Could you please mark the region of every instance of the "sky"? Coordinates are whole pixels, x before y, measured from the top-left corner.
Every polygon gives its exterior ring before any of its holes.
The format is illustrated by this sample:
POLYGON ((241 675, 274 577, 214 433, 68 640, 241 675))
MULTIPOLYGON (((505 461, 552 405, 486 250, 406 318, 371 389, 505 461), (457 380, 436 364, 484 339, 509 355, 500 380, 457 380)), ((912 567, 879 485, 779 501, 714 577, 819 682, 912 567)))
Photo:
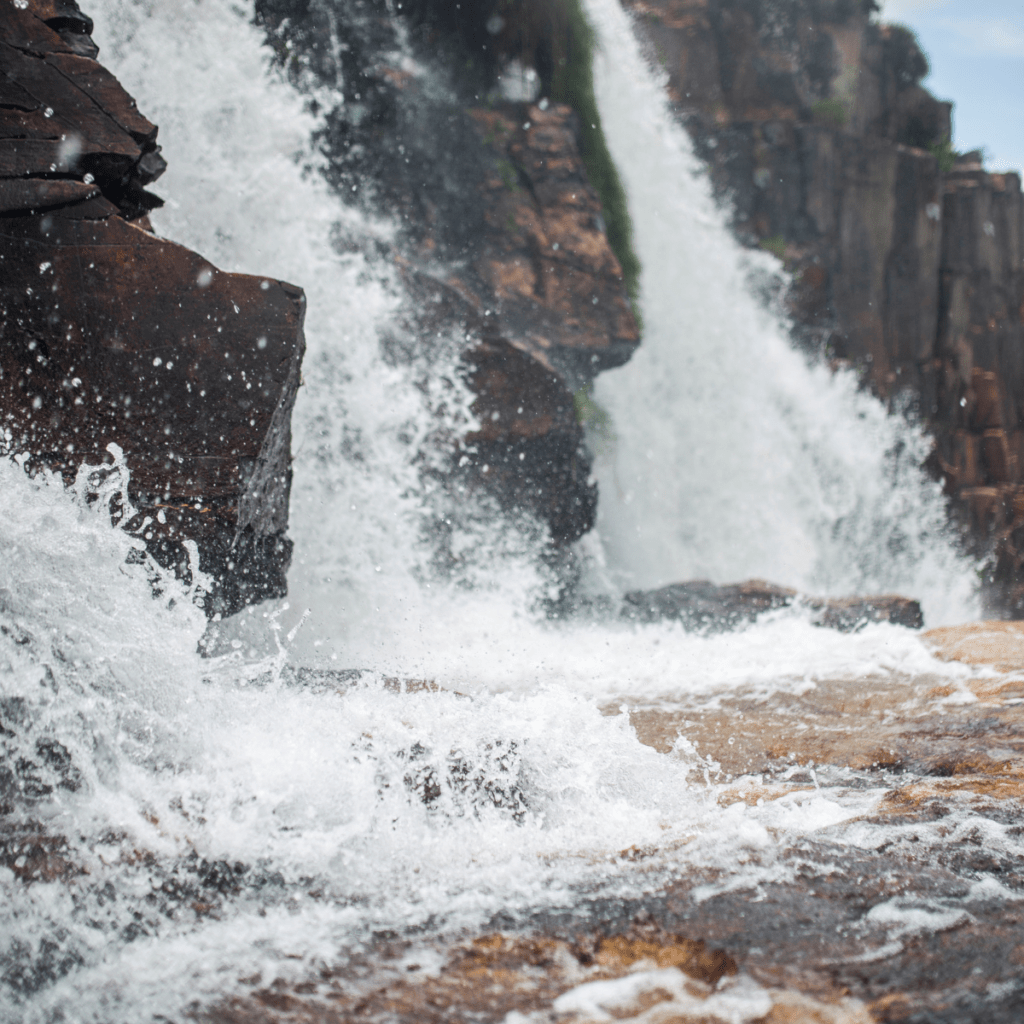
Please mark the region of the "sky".
POLYGON ((931 65, 931 73, 923 83, 937 98, 954 101, 954 147, 961 151, 984 148, 986 168, 993 170, 1024 170, 1024 0, 882 0, 881 20, 905 24, 915 31, 931 65))

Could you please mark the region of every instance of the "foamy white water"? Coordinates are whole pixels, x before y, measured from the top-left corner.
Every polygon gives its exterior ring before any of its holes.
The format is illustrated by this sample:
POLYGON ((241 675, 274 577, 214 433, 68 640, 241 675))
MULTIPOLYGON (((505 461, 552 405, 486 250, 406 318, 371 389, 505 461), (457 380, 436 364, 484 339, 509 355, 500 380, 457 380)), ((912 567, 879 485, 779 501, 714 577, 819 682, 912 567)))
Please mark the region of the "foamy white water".
MULTIPOLYGON (((107 0, 92 9, 103 58, 160 128, 171 168, 156 189, 170 201, 154 218, 160 231, 201 251, 225 269, 277 274, 303 285, 309 298, 309 353, 296 416, 292 607, 260 607, 229 626, 241 646, 220 658, 201 658, 196 650, 206 624, 186 592, 150 565, 125 562, 136 543, 112 527, 102 507, 44 477, 32 482, 13 464, 0 464, 0 663, 3 760, 35 763, 36 790, 17 794, 24 827, 68 838, 64 858, 87 873, 27 885, 0 868, 0 1020, 134 1024, 213 1002, 252 976, 306 978, 377 928, 482 926, 493 913, 572 903, 580 889, 600 885, 628 894, 699 867, 721 869, 723 889, 787 876, 780 852, 796 837, 826 830, 839 843, 845 823, 873 808, 875 790, 824 788, 757 807, 718 807, 714 785, 692 784, 695 755, 681 738, 674 757, 639 744, 626 715, 603 716, 601 703, 798 692, 852 676, 936 676, 955 686, 968 670, 935 662, 911 632, 879 625, 849 636, 815 628, 794 613, 734 634, 699 638, 673 625, 546 624, 530 610, 544 580, 523 537, 482 519, 459 525, 467 569, 456 587, 432 577, 421 524, 441 506, 418 469, 438 433, 465 428, 466 403, 443 349, 398 369, 380 358, 379 332, 394 329, 403 294, 387 264, 331 244, 339 230, 351 241, 388 236, 391 226, 348 209, 318 178, 302 96, 272 75, 249 9, 229 0, 107 0), (461 693, 397 692, 383 677, 428 678, 461 693), (623 871, 615 855, 637 845, 661 849, 643 868, 623 871), (297 675, 308 666, 370 669, 353 675, 297 675), (307 606, 312 615, 291 644, 284 638, 307 606)), ((858 824, 849 842, 869 844, 871 828, 858 824)))
POLYGON ((922 435, 857 388, 853 375, 810 366, 792 347, 785 327, 750 291, 750 272, 777 273, 774 257, 743 250, 726 229, 727 214, 714 202, 706 173, 669 109, 663 79, 644 60, 629 17, 616 0, 584 0, 600 42, 595 58, 595 90, 608 144, 627 191, 641 269, 641 300, 645 329, 644 342, 631 362, 598 378, 594 395, 611 415, 615 440, 600 442, 595 472, 601 489, 598 526, 611 565, 626 585, 645 588, 698 577, 726 584, 754 576, 813 592, 836 594, 900 592, 921 599, 929 625, 972 618, 978 613, 972 566, 954 552, 939 486, 917 469, 929 449, 922 435))

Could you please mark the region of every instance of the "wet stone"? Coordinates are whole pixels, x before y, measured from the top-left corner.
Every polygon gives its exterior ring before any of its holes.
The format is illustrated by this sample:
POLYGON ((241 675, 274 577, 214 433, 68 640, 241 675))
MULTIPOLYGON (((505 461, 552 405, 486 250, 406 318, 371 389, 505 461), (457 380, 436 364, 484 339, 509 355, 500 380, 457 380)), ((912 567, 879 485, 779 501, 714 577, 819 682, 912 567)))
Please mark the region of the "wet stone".
POLYGON ((0 396, 0 453, 26 457, 25 468, 59 470, 70 483, 81 465, 110 462, 112 444, 122 451, 132 479, 128 495, 137 512, 123 525, 144 538, 157 561, 190 577, 186 541, 199 544, 199 568, 215 579, 205 599, 208 614, 229 614, 248 603, 283 594, 292 545, 285 535, 290 479, 290 414, 299 382, 305 302, 301 289, 276 280, 223 273, 195 253, 153 235, 143 214, 161 202, 143 189, 166 167, 156 143, 157 128, 139 113, 134 100, 89 53, 92 23, 72 0, 34 0, 26 6, 0 5, 0 396))
POLYGON ((679 621, 688 629, 713 632, 731 629, 754 621, 764 613, 793 606, 807 608, 814 624, 846 632, 854 631, 869 623, 884 622, 919 630, 923 624, 923 616, 918 601, 894 595, 872 597, 822 598, 801 595, 795 590, 778 586, 762 580, 751 580, 731 585, 718 585, 702 580, 668 585, 652 591, 633 591, 625 595, 621 615, 633 621, 650 622, 662 620, 679 621))

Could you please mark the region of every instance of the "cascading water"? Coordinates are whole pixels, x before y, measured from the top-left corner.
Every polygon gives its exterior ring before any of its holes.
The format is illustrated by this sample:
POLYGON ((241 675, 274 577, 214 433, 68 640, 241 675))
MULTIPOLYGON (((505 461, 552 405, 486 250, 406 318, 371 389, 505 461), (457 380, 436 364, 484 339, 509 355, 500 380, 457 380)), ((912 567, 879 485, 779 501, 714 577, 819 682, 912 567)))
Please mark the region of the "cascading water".
MULTIPOLYGON (((742 691, 752 699, 805 692, 817 679, 932 673, 955 691, 966 670, 935 663, 911 632, 878 625, 846 637, 788 615, 728 636, 690 636, 672 624, 545 623, 530 609, 545 581, 522 534, 471 516, 456 531, 466 570, 453 584, 433 577, 423 521, 445 508, 423 471, 440 433, 464 430, 470 414, 449 347, 398 368, 381 357, 380 333, 400 330, 401 287, 386 263, 336 241, 387 239, 393 225, 351 210, 323 185, 309 141, 316 124, 294 89, 272 75, 250 12, 229 0, 104 0, 92 12, 105 60, 160 128, 171 169, 161 183, 169 205, 153 217, 159 231, 198 249, 226 269, 272 273, 304 285, 309 299, 306 381, 296 412, 291 605, 247 611, 197 651, 206 626, 187 592, 144 560, 86 491, 124 489, 123 468, 83 474, 73 495, 55 481, 0 464, 0 660, 4 764, 19 766, 0 778, 0 799, 29 852, 0 874, 0 1021, 111 1023, 180 1018, 260 979, 308 979, 378 930, 481 928, 494 914, 573 904, 581 891, 646 892, 699 864, 733 888, 792 873, 780 853, 790 838, 858 816, 878 798, 874 788, 816 789, 794 803, 719 808, 712 784, 687 785, 697 757, 682 735, 669 755, 640 744, 619 704, 742 691), (622 871, 615 854, 633 847, 655 850, 639 878, 622 871), (49 858, 31 885, 16 879, 42 848, 49 858), (433 679, 448 691, 395 683, 394 679, 433 679)), ((760 515, 761 539, 745 517, 731 551, 728 535, 696 532, 702 562, 685 562, 679 531, 671 532, 676 572, 744 576, 755 572, 838 587, 855 569, 828 569, 828 548, 814 532, 830 504, 853 517, 827 473, 849 473, 862 489, 897 430, 845 382, 805 368, 745 293, 742 272, 715 213, 701 192, 672 192, 693 237, 718 259, 738 308, 718 323, 724 365, 750 358, 724 345, 735 331, 773 368, 768 389, 741 374, 743 398, 720 388, 734 415, 742 401, 765 407, 771 452, 788 454, 784 470, 768 474, 745 462, 723 476, 723 487, 761 489, 773 512, 760 515), (854 424, 847 458, 809 426, 854 424), (782 494, 791 483, 813 503, 814 515, 782 494), (825 466, 809 484, 799 461, 825 466)), ((700 304, 664 312, 657 274, 677 289, 684 256, 676 250, 660 264, 629 163, 625 166, 646 267, 644 299, 653 373, 662 374, 665 325, 677 316, 712 325, 718 312, 700 304)), ((603 537, 620 568, 632 525, 611 494, 636 443, 619 385, 610 381, 600 394, 617 418, 618 470, 605 469, 603 537)), ((603 75, 626 73, 630 88, 654 89, 626 35, 604 43, 616 53, 603 75)), ((677 131, 665 120, 655 123, 666 189, 674 167, 693 169, 677 131)), ((666 476, 674 434, 663 419, 648 444, 666 476)), ((628 143, 630 128, 604 103, 614 151, 628 143)), ((595 0, 590 12, 606 34, 617 7, 595 0)), ((738 436, 704 461, 737 457, 738 436)), ((666 530, 671 500, 647 508, 666 530)), ((701 506, 717 516, 735 489, 701 506)), ((925 503, 909 483, 897 501, 925 503)))
POLYGON ((641 269, 641 298, 645 327, 644 344, 628 365, 599 377, 594 392, 613 424, 595 443, 599 457, 595 469, 600 486, 599 528, 611 565, 627 585, 646 588, 698 577, 724 583, 755 576, 812 592, 836 594, 902 592, 921 599, 929 624, 969 619, 977 613, 969 564, 954 552, 939 488, 918 469, 928 451, 923 436, 858 389, 853 375, 810 365, 790 344, 784 326, 755 295, 748 278, 779 273, 773 256, 743 251, 726 230, 726 213, 713 202, 709 181, 686 136, 670 112, 663 82, 644 59, 627 15, 617 0, 586 0, 599 42, 595 58, 595 91, 610 149, 627 189, 641 269))

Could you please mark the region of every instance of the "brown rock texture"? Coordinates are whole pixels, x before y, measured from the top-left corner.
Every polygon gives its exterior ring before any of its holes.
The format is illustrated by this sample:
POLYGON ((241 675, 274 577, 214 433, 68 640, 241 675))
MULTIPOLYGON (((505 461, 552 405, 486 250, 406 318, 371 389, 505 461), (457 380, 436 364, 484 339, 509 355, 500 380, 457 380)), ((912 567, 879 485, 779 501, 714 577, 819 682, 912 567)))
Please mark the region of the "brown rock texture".
MULTIPOLYGON (((593 525, 597 499, 573 397, 602 370, 626 362, 640 340, 620 267, 609 243, 601 204, 584 167, 579 117, 566 105, 504 98, 493 81, 500 68, 490 5, 476 0, 460 5, 415 1, 387 11, 382 6, 332 20, 327 10, 300 0, 256 0, 257 16, 287 73, 295 70, 294 54, 301 54, 303 71, 334 88, 340 75, 358 91, 357 104, 341 103, 326 113, 321 142, 331 162, 326 176, 349 201, 365 201, 368 211, 389 210, 400 227, 394 238, 380 245, 380 255, 399 263, 411 297, 408 319, 416 349, 398 357, 416 360, 453 336, 461 341, 464 376, 477 397, 473 407, 480 424, 453 446, 452 477, 494 495, 506 513, 534 517, 548 528, 553 548, 560 552, 593 525), (408 46, 424 66, 412 71, 395 61, 401 46, 408 46)), ((535 27, 550 34, 563 4, 519 5, 501 17, 525 30, 530 10, 543 12, 535 27)))
POLYGON ((870 622, 884 622, 916 629, 923 627, 923 616, 919 602, 896 595, 884 595, 868 597, 824 598, 801 595, 795 590, 755 579, 736 584, 719 585, 703 580, 672 584, 650 591, 636 591, 625 594, 622 616, 637 621, 673 620, 682 622, 688 628, 707 631, 727 630, 754 621, 763 613, 799 604, 811 610, 814 624, 846 632, 853 631, 870 622))
POLYGON ((463 357, 470 368, 467 379, 478 398, 473 406, 481 425, 466 438, 473 462, 508 508, 530 508, 547 523, 556 544, 573 541, 593 526, 597 488, 589 482, 589 463, 582 447, 583 437, 573 394, 590 383, 599 371, 625 363, 639 343, 639 332, 622 283, 622 272, 605 235, 600 203, 586 176, 577 145, 574 114, 567 106, 506 105, 501 108, 469 111, 486 156, 478 193, 483 216, 472 262, 446 283, 460 291, 477 315, 494 319, 463 357))
POLYGON ((58 469, 71 481, 80 465, 109 460, 108 445, 120 446, 131 474, 130 499, 139 513, 127 527, 141 534, 158 560, 188 573, 183 540, 197 541, 201 568, 216 578, 207 600, 208 613, 230 613, 250 601, 283 594, 291 544, 285 536, 290 478, 290 414, 299 381, 304 300, 301 290, 274 280, 222 273, 197 254, 153 235, 143 214, 161 202, 142 188, 165 168, 155 141, 158 129, 143 118, 113 76, 88 55, 91 24, 71 2, 0 6, 0 403, 2 453, 28 455, 27 466, 58 469))
POLYGON ((575 407, 575 393, 589 384, 599 371, 625 363, 639 343, 639 332, 622 281, 622 271, 606 237, 599 199, 588 181, 579 152, 575 114, 568 106, 508 103, 467 111, 465 129, 474 153, 462 170, 470 172, 462 193, 463 215, 475 224, 474 236, 457 262, 442 261, 455 247, 452 224, 426 219, 401 258, 414 300, 428 314, 416 314, 425 335, 439 327, 462 334, 468 343, 462 356, 480 425, 465 436, 459 452, 468 459, 460 475, 495 494, 506 511, 530 511, 546 524, 556 548, 575 540, 593 526, 597 497, 575 407))
POLYGON ((1012 621, 990 620, 932 629, 923 634, 923 639, 935 656, 945 661, 957 661, 972 665, 990 665, 999 672, 1016 674, 1024 670, 1024 624, 1012 621))
POLYGON ((626 363, 640 341, 637 326, 621 284, 622 272, 605 236, 600 203, 582 165, 576 137, 576 115, 562 104, 524 105, 469 111, 483 142, 491 154, 482 184, 485 231, 472 268, 482 287, 484 301, 492 303, 512 343, 578 386, 588 383, 598 371, 626 363))
POLYGON ((746 1024, 869 1024, 872 1018, 863 1004, 838 990, 804 993, 795 988, 774 987, 762 989, 768 1012, 753 1020, 749 1014, 730 1012, 729 991, 737 972, 736 962, 722 949, 709 949, 705 943, 649 925, 610 935, 581 933, 570 940, 549 935, 485 934, 449 947, 442 970, 424 977, 418 964, 409 964, 405 978, 397 971, 399 958, 412 952, 405 942, 377 948, 376 985, 363 995, 346 991, 348 979, 341 975, 317 986, 279 984, 258 990, 251 997, 234 999, 204 1013, 197 1019, 214 1024, 264 1024, 291 1019, 328 1024, 357 1019, 432 1022, 515 1019, 565 1021, 569 1024, 592 1024, 613 1019, 671 1024, 716 1024, 727 1019, 746 1024), (637 976, 637 981, 605 1006, 594 1006, 590 1012, 555 1006, 556 999, 583 987, 637 976))
POLYGON ((1017 618, 1024 615, 1024 490, 1021 473, 1024 454, 1024 218, 1024 199, 1017 174, 991 174, 983 170, 977 154, 968 154, 956 161, 945 181, 937 363, 934 464, 980 551, 990 551, 991 585, 994 606, 1017 618))
POLYGON ((986 173, 977 154, 954 155, 950 149, 950 104, 936 100, 918 84, 928 65, 908 30, 872 21, 872 3, 806 0, 775 6, 746 0, 627 0, 652 57, 666 68, 674 107, 684 119, 721 195, 735 204, 735 227, 742 240, 777 253, 795 277, 787 298, 799 338, 839 362, 857 366, 877 393, 919 416, 936 438, 930 467, 944 480, 974 553, 990 557, 986 599, 1003 614, 1024 615, 1024 490, 1020 488, 1021 398, 1024 393, 1024 336, 1022 332, 1024 207, 1018 175, 986 173))

